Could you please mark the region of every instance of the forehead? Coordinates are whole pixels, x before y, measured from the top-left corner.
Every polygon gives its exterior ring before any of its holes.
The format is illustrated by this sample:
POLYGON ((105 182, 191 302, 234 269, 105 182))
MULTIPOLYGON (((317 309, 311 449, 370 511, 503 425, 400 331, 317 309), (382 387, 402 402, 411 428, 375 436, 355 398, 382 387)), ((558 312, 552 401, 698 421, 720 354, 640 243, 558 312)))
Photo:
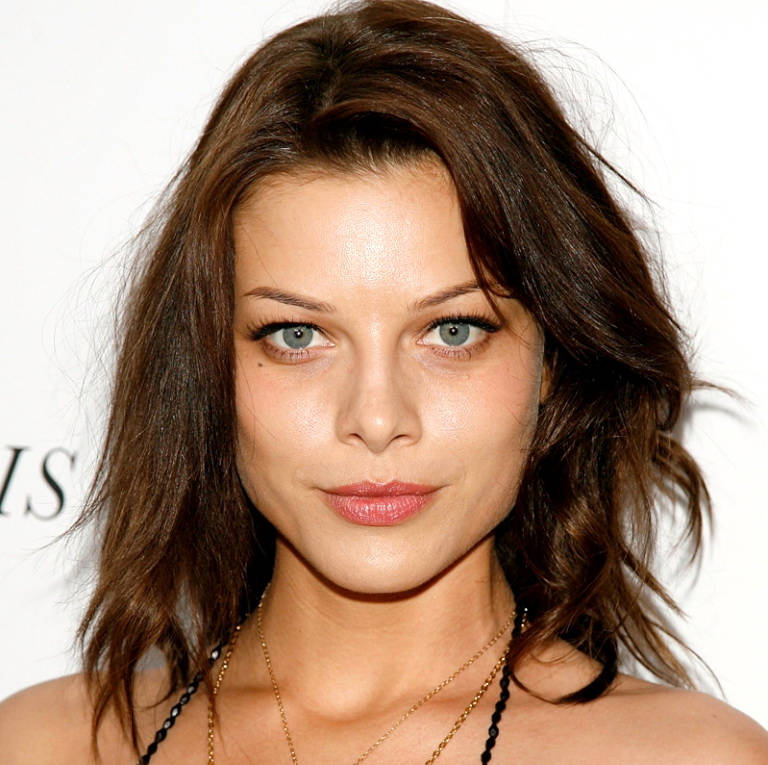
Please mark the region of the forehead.
POLYGON ((319 287, 364 290, 399 287, 421 291, 473 277, 466 244, 458 199, 449 174, 441 164, 431 161, 367 172, 343 173, 316 170, 271 176, 260 183, 237 210, 233 220, 236 257, 236 280, 243 286, 255 280, 274 287, 291 285, 316 292, 319 287))

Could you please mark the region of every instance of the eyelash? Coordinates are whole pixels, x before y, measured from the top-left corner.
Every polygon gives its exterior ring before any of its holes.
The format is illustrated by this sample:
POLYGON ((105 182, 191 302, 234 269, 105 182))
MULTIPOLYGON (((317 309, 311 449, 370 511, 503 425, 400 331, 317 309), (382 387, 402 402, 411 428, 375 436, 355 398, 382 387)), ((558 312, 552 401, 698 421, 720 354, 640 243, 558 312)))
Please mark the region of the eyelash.
MULTIPOLYGON (((501 326, 481 314, 471 312, 464 314, 447 316, 431 322, 426 329, 426 334, 443 325, 455 323, 471 325, 480 329, 487 333, 485 337, 468 347, 456 347, 452 350, 447 346, 435 346, 439 355, 450 358, 469 359, 475 351, 484 346, 490 335, 500 330, 501 326)), ((316 325, 310 322, 296 322, 280 320, 266 322, 258 326, 248 327, 248 334, 251 340, 258 342, 277 331, 294 327, 307 327, 322 334, 322 330, 316 325)), ((289 351, 267 343, 270 347, 270 354, 282 358, 295 361, 308 357, 311 353, 306 349, 289 351)))

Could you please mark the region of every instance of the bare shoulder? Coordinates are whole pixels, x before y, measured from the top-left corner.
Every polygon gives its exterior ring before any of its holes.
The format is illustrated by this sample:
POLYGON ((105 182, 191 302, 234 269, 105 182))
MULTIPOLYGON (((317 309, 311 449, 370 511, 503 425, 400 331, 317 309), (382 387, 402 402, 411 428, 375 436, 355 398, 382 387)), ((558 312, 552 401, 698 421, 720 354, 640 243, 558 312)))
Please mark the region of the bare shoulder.
POLYGON ((528 746, 537 748, 542 762, 605 763, 628 765, 702 765, 768 765, 768 733, 751 718, 717 699, 703 693, 677 689, 620 674, 609 691, 594 701, 583 704, 550 704, 542 699, 557 699, 582 687, 594 677, 599 668, 597 664, 571 646, 558 641, 550 645, 525 667, 524 683, 541 694, 542 701, 520 696, 528 711, 532 729, 538 732, 537 740, 528 740, 528 746))
POLYGON ((659 763, 727 763, 731 765, 766 765, 768 761, 768 733, 757 722, 723 702, 704 693, 674 689, 626 676, 620 676, 613 690, 605 700, 605 709, 610 711, 611 724, 620 740, 635 742, 637 750, 659 763))
POLYGON ((3 753, 3 762, 9 765, 34 762, 43 765, 56 762, 90 762, 90 707, 86 685, 82 675, 71 675, 35 685, 19 692, 0 703, 0 749, 3 753))
MULTIPOLYGON (((74 674, 37 684, 12 695, 0 703, 0 747, 3 765, 18 765, 32 763, 39 765, 94 765, 96 761, 91 743, 92 703, 84 674, 74 674)), ((112 715, 107 715, 100 729, 98 740, 101 762, 130 761, 135 756, 122 730, 112 715)), ((149 697, 158 686, 158 673, 141 673, 138 684, 139 693, 145 698, 149 697)))

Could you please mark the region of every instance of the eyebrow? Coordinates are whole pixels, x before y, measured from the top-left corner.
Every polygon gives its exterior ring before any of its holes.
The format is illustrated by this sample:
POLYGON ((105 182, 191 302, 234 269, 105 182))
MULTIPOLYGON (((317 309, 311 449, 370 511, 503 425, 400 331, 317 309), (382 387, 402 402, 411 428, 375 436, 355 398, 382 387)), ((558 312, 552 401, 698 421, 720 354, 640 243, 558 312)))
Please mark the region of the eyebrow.
MULTIPOLYGON (((286 304, 312 311, 326 313, 334 313, 337 309, 327 302, 317 301, 309 297, 268 287, 255 287, 244 294, 244 297, 251 297, 271 299, 286 304)), ((416 301, 410 306, 411 310, 421 311, 448 301, 454 298, 480 289, 478 283, 473 280, 450 287, 420 299, 416 301)))
POLYGON ((320 301, 316 301, 308 297, 285 291, 267 287, 257 287, 244 293, 244 297, 251 297, 271 299, 286 304, 312 311, 327 313, 333 313, 336 309, 331 304, 320 301))
POLYGON ((454 298, 481 289, 476 281, 472 280, 440 291, 417 301, 413 304, 413 308, 418 311, 438 305, 454 298))

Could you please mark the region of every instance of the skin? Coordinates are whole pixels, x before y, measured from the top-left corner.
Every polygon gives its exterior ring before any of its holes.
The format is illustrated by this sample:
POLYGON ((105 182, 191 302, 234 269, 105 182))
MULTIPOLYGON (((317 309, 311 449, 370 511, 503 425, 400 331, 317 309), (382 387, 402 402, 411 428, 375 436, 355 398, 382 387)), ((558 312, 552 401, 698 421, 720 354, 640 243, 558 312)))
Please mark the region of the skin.
MULTIPOLYGON (((239 471, 252 499, 278 530, 276 568, 264 610, 264 628, 300 762, 324 765, 352 762, 416 700, 455 670, 498 630, 515 602, 493 553, 492 530, 513 505, 541 399, 547 388, 540 330, 519 303, 508 298, 496 301, 504 322, 493 334, 475 327, 458 356, 433 322, 477 312, 490 322, 497 321, 485 296, 477 289, 417 310, 413 303, 473 279, 454 188, 441 165, 423 163, 376 172, 341 175, 318 171, 272 178, 253 193, 235 217, 236 273, 235 339, 239 471), (322 489, 367 479, 412 481, 440 487, 424 511, 393 527, 360 526, 340 517, 323 501, 322 489), (317 326, 304 355, 280 356, 281 330, 256 340, 253 330, 275 321, 317 326), (334 311, 311 310, 263 296, 266 288, 332 304, 334 311)), ((598 671, 593 662, 561 642, 524 659, 518 674, 543 700, 513 687, 493 761, 523 763, 759 763, 768 761, 768 736, 753 721, 714 699, 621 676, 609 694, 587 705, 557 706, 546 702, 582 686, 598 671)), ((5 763, 88 763, 89 708, 82 678, 73 675, 25 691, 0 705, 0 748, 5 763)), ((277 763, 290 761, 252 619, 245 624, 218 699, 216 763, 277 763)), ((424 763, 475 693, 503 648, 502 640, 405 722, 366 762, 424 763)), ((207 704, 201 693, 195 695, 153 761, 153 765, 204 760, 207 704)), ((494 685, 440 757, 444 765, 478 761, 497 694, 494 685)), ((171 704, 160 702, 163 672, 145 671, 138 678, 140 736, 148 742, 171 704)), ((111 716, 99 734, 104 762, 132 762, 131 752, 111 716)))
MULTIPOLYGON (((538 327, 517 300, 498 300, 506 325, 495 334, 464 324, 470 335, 462 345, 450 346, 430 324, 455 315, 480 314, 486 322, 498 322, 480 289, 416 311, 410 304, 473 280, 458 208, 443 171, 432 167, 353 178, 334 176, 276 179, 262 187, 236 215, 235 346, 240 475, 253 501, 280 532, 275 600, 283 578, 316 589, 320 598, 334 597, 327 586, 311 584, 319 576, 348 593, 388 595, 414 590, 439 577, 477 545, 464 564, 463 573, 486 577, 491 569, 490 533, 512 506, 534 428, 541 391, 543 341, 538 327), (394 479, 441 487, 426 510, 397 526, 375 527, 352 524, 327 507, 319 490, 363 480, 383 482, 394 479), (305 355, 287 360, 277 356, 285 342, 279 331, 256 343, 251 338, 251 329, 275 320, 318 324, 305 355), (293 292, 332 304, 333 312, 308 311, 247 293, 261 286, 293 292)), ((354 608, 379 617, 389 610, 376 602, 371 610, 357 597, 354 608)))

